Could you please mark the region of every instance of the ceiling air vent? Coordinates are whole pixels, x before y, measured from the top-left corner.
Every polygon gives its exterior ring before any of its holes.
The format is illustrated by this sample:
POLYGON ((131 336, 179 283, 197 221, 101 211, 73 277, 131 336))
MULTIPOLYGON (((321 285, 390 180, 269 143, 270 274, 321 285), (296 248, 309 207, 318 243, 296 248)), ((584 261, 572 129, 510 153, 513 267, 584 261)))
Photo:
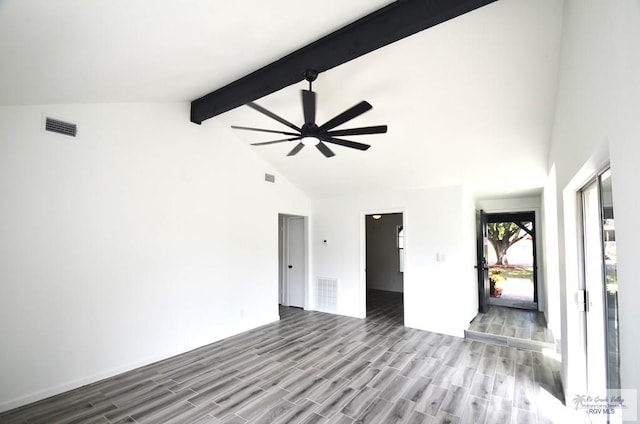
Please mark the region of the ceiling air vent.
POLYGON ((275 183, 275 175, 270 174, 266 173, 265 174, 265 181, 268 182, 275 183))
POLYGON ((77 124, 67 122, 49 117, 45 117, 45 131, 64 135, 72 137, 76 137, 77 133, 77 124))

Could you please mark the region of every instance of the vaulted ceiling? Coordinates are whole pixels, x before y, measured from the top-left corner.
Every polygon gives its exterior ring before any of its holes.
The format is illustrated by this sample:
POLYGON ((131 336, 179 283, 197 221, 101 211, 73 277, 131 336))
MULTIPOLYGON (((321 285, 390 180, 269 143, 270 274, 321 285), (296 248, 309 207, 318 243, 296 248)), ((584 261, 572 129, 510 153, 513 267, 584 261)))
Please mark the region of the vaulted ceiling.
MULTIPOLYGON (((322 122, 365 99, 375 108, 342 127, 388 124, 388 134, 352 137, 373 146, 365 152, 334 146, 335 157, 328 159, 309 146, 293 157, 285 156, 294 145, 287 143, 250 148, 311 196, 320 197, 366 192, 464 184, 480 196, 518 194, 538 189, 543 182, 554 110, 562 15, 562 0, 501 0, 409 37, 321 74, 313 86, 318 95, 318 122, 322 122)), ((389 1, 353 0, 346 2, 316 2, 311 8, 293 0, 216 2, 208 0, 182 2, 87 0, 2 0, 0 4, 0 105, 121 102, 188 102, 237 79, 385 5, 389 1)), ((299 91, 307 86, 300 82, 256 101, 296 124, 303 124, 299 91)), ((240 107, 209 120, 201 125, 241 125, 278 129, 285 128, 248 107, 240 107)), ((270 135, 229 130, 228 134, 244 144, 274 139, 270 135)))

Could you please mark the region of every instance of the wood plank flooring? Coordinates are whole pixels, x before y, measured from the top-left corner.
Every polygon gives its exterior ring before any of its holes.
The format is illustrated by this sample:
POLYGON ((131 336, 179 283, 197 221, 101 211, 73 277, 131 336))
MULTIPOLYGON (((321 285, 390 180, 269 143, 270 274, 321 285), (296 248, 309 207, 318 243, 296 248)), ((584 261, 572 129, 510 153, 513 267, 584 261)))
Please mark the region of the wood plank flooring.
POLYGON ((503 346, 499 346, 403 327, 392 313, 400 307, 392 297, 387 305, 383 295, 370 299, 370 317, 364 320, 292 308, 280 308, 282 320, 181 355, 32 404, 0 414, 0 423, 85 423, 89 424, 128 423, 196 424, 213 423, 303 423, 307 424, 422 423, 525 423, 575 422, 558 400, 561 396, 558 364, 540 353, 503 346))
POLYGON ((555 345, 552 332, 547 328, 544 314, 540 312, 499 306, 491 306, 488 312, 484 314, 478 314, 472 321, 468 329, 465 333, 465 337, 470 340, 474 340, 520 348, 542 351, 546 349, 555 351, 555 345))
POLYGON ((368 289, 366 301, 367 311, 367 320, 393 325, 404 325, 403 293, 368 289))

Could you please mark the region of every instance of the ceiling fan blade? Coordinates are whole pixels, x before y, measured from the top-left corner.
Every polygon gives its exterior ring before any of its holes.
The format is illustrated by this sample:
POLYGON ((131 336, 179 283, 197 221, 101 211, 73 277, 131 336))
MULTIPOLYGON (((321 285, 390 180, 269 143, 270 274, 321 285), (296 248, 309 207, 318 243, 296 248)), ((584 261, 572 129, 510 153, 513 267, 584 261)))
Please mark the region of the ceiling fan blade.
POLYGON ((289 156, 293 156, 297 154, 305 145, 304 144, 300 142, 286 155, 289 156))
POLYGON ((271 118, 299 132, 301 132, 300 128, 281 117, 272 112, 253 102, 246 103, 246 105, 271 118))
POLYGON ((316 115, 316 93, 312 91, 308 90, 301 90, 302 94, 303 112, 304 116, 305 124, 314 124, 316 115))
POLYGON ((296 137, 285 139, 276 140, 264 142, 254 143, 250 144, 253 146, 257 146, 266 145, 284 142, 287 142, 301 139, 303 137, 299 136, 297 137, 296 137))
POLYGON ((240 126, 236 126, 232 125, 231 128, 234 129, 247 130, 252 131, 263 132, 279 134, 286 135, 297 136, 298 134, 290 132, 288 132, 273 130, 257 128, 240 126))
POLYGON ((327 145, 322 142, 319 142, 316 146, 316 147, 325 157, 329 158, 336 155, 335 154, 327 145))
POLYGON ((371 104, 365 101, 363 101, 338 115, 319 127, 319 132, 327 131, 344 123, 366 112, 372 108, 371 104))
POLYGON ((327 132, 327 135, 332 136, 351 136, 355 135, 376 134, 381 134, 387 132, 387 125, 382 125, 378 126, 373 126, 356 128, 340 130, 331 131, 327 132))
POLYGON ((360 150, 366 150, 370 148, 370 145, 355 142, 347 140, 340 139, 332 137, 320 136, 321 139, 325 142, 352 148, 360 150))

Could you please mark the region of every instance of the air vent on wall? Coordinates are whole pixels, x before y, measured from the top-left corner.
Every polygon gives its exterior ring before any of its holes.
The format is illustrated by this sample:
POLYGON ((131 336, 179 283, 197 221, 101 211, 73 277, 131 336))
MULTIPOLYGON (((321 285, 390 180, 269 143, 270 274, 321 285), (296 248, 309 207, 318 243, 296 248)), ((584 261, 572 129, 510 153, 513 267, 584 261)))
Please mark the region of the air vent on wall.
POLYGON ((275 183, 275 176, 271 174, 265 173, 265 181, 268 182, 275 183))
POLYGON ((49 117, 45 117, 45 131, 73 137, 77 137, 77 124, 67 122, 49 117))
POLYGON ((316 306, 319 311, 332 312, 336 311, 337 305, 338 281, 337 279, 333 278, 318 277, 316 287, 316 306))

